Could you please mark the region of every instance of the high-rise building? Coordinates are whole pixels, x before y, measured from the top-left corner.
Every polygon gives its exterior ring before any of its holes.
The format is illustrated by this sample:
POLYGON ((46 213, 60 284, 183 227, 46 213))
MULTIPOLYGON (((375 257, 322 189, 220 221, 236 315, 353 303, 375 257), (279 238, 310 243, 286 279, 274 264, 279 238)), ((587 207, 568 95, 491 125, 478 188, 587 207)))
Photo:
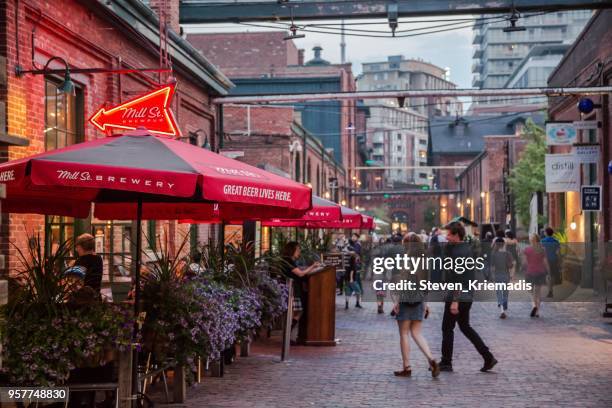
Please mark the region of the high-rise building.
MULTIPOLYGON (((455 89, 456 85, 449 80, 449 71, 421 59, 408 59, 401 55, 388 56, 387 61, 366 63, 362 64, 363 71, 358 80, 358 90, 363 91, 419 90, 424 89, 455 89)), ((429 116, 443 116, 461 114, 462 106, 455 97, 415 97, 405 99, 404 106, 409 107, 422 114, 429 116)))
MULTIPOLYGON (((462 104, 455 97, 414 97, 396 101, 382 100, 364 100, 365 105, 369 108, 369 117, 367 121, 367 143, 370 153, 370 158, 373 164, 387 167, 384 173, 384 185, 404 184, 431 185, 432 177, 430 170, 412 168, 427 165, 427 122, 430 117, 462 114, 462 104)), ((387 61, 363 63, 363 71, 357 82, 358 91, 379 91, 437 89, 453 89, 457 86, 448 79, 448 70, 419 59, 407 59, 400 55, 388 57, 387 61)))
MULTIPOLYGON (((473 63, 472 67, 473 77, 472 86, 479 88, 501 88, 506 87, 509 79, 522 64, 520 63, 529 53, 533 47, 558 44, 571 44, 581 31, 592 14, 590 10, 559 11, 557 12, 524 14, 515 25, 526 28, 522 31, 503 31, 509 24, 504 20, 488 20, 488 16, 481 15, 479 20, 475 22, 473 30, 473 63)), ((479 98, 480 103, 492 102, 493 97, 479 98)), ((545 77, 540 84, 546 85, 545 77)))

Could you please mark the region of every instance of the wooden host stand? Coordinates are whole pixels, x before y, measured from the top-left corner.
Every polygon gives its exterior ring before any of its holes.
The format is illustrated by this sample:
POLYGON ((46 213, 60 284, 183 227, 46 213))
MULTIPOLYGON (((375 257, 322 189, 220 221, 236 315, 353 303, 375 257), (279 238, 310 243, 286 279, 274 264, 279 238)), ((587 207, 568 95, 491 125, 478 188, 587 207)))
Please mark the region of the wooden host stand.
POLYGON ((336 346, 335 335, 336 267, 329 265, 315 271, 308 275, 308 296, 305 327, 306 331, 304 338, 304 344, 308 346, 336 346))

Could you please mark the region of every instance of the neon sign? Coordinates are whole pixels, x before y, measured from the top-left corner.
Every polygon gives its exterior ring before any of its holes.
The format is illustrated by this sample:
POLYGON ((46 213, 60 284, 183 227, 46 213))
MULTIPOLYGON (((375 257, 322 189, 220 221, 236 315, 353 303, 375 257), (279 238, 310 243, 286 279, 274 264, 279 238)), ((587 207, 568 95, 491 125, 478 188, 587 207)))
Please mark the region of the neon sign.
POLYGON ((132 99, 109 109, 101 108, 88 120, 101 131, 108 132, 114 129, 123 129, 132 130, 143 126, 151 132, 166 135, 175 136, 179 134, 179 130, 169 105, 175 90, 175 84, 171 84, 132 99))

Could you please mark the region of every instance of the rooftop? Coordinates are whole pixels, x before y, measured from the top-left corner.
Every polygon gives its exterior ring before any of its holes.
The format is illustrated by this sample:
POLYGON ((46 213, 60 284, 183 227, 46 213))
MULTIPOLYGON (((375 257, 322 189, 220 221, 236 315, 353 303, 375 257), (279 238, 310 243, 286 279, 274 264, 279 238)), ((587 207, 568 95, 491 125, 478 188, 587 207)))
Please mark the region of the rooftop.
POLYGON ((431 154, 478 154, 484 150, 484 136, 507 136, 515 134, 517 124, 526 122, 530 118, 538 125, 543 125, 545 120, 544 112, 525 112, 492 116, 465 116, 456 118, 450 117, 434 117, 429 124, 431 154))

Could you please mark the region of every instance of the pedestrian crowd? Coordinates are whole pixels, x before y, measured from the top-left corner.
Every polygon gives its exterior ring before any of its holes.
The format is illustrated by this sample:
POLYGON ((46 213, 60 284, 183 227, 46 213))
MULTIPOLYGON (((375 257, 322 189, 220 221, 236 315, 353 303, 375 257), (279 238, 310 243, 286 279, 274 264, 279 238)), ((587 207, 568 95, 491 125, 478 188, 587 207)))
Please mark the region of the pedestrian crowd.
MULTIPOLYGON (((473 231, 469 236, 463 223, 456 221, 442 227, 433 228, 429 234, 424 231, 416 232, 394 233, 386 237, 374 237, 369 258, 384 257, 394 258, 398 255, 460 258, 483 256, 486 267, 481 271, 469 270, 461 274, 438 269, 427 270, 422 267, 415 271, 390 270, 387 277, 391 282, 428 280, 432 282, 444 282, 459 283, 468 288, 468 281, 478 278, 483 278, 490 282, 507 284, 516 280, 520 273, 531 286, 532 309, 529 317, 536 318, 540 316, 543 289, 547 289, 547 297, 553 297, 554 285, 561 284, 561 246, 552 228, 547 228, 540 234, 531 234, 527 244, 520 244, 511 230, 499 230, 487 231, 481 240, 477 231, 473 231), (475 276, 478 272, 483 276, 475 276)), ((444 312, 442 320, 442 335, 441 356, 439 363, 433 356, 426 339, 422 336, 422 322, 430 315, 427 301, 428 293, 418 289, 391 293, 393 304, 390 314, 397 322, 400 338, 402 369, 394 372, 396 376, 409 377, 412 371, 410 361, 410 337, 426 358, 432 375, 436 378, 441 371, 453 371, 454 328, 458 325, 460 331, 473 345, 483 359, 482 372, 490 371, 498 362, 482 338, 471 324, 470 311, 475 297, 471 290, 455 291, 450 289, 444 296, 444 312)), ((362 262, 369 278, 372 270, 362 260, 362 247, 358 235, 354 234, 347 242, 342 235, 336 241, 337 249, 346 252, 349 260, 345 271, 340 271, 337 277, 339 293, 344 289, 346 298, 345 307, 349 308, 349 299, 354 294, 356 298, 356 307, 360 307, 359 303, 363 292, 360 275, 362 262)), ((500 319, 508 319, 509 290, 497 289, 496 296, 500 319)), ((387 292, 377 291, 377 312, 383 315, 387 292)))

